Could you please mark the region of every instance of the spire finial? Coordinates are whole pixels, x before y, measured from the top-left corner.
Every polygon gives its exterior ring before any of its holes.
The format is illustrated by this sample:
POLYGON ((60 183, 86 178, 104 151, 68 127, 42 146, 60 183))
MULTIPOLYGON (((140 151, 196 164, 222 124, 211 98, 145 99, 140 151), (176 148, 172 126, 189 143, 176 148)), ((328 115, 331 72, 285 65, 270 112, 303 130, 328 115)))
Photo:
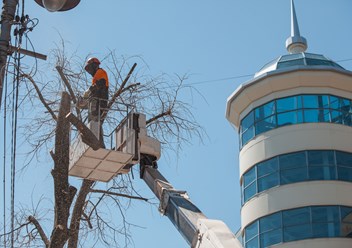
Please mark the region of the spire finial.
POLYGON ((289 53, 296 53, 305 52, 307 48, 307 42, 305 38, 300 35, 300 33, 296 15, 294 3, 294 0, 291 0, 291 37, 289 37, 286 41, 286 47, 289 53))

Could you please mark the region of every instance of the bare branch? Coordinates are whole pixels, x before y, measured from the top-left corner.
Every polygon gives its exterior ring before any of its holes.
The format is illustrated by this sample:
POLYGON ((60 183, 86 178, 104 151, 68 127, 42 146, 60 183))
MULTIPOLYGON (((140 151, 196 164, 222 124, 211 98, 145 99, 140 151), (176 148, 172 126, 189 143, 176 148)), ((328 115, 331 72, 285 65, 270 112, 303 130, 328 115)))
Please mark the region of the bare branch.
POLYGON ((101 117, 101 121, 103 122, 109 110, 116 100, 120 95, 129 79, 137 65, 135 62, 134 64, 130 70, 126 77, 120 86, 120 87, 114 94, 108 104, 107 109, 102 115, 101 117))
POLYGON ((77 102, 76 96, 75 95, 72 89, 71 85, 68 81, 68 80, 63 72, 62 67, 58 66, 55 67, 64 83, 66 86, 70 94, 72 100, 75 105, 77 102))
POLYGON ((101 193, 111 195, 124 197, 132 199, 142 200, 144 201, 148 201, 149 199, 141 197, 134 196, 118 193, 104 190, 92 189, 91 188, 90 192, 95 193, 101 193))
POLYGON ((91 223, 90 218, 88 215, 83 212, 83 214, 81 215, 83 215, 85 219, 83 220, 87 221, 88 225, 90 229, 93 229, 93 227, 91 223))
POLYGON ((11 231, 6 233, 0 234, 0 237, 3 237, 7 235, 12 234, 12 233, 17 231, 23 228, 24 227, 28 226, 31 222, 29 221, 27 222, 22 224, 16 228, 11 231))
POLYGON ((33 216, 29 216, 28 218, 29 222, 33 224, 36 228, 38 231, 41 238, 45 245, 45 247, 49 247, 50 243, 50 242, 47 237, 45 233, 37 219, 33 216))
POLYGON ((171 115, 171 111, 170 109, 165 112, 159 114, 147 120, 146 123, 147 125, 161 118, 166 116, 170 116, 171 115))
MULTIPOLYGON (((66 86, 70 94, 72 100, 75 105, 77 102, 77 100, 73 90, 70 83, 69 82, 64 73, 62 67, 58 66, 55 67, 64 83, 66 86)), ((75 108, 78 116, 80 119, 80 108, 79 110, 76 106, 75 108)))
POLYGON ((56 122, 57 118, 53 111, 47 103, 44 98, 40 90, 34 80, 30 75, 26 74, 22 74, 22 76, 28 79, 33 85, 40 100, 44 106, 51 115, 56 122))

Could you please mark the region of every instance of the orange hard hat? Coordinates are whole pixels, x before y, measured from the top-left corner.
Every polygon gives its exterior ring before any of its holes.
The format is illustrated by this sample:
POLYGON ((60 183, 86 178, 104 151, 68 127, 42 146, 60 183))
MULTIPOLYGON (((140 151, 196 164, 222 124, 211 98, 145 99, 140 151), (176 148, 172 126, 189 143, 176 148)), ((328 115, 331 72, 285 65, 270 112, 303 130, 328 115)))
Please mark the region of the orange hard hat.
POLYGON ((85 70, 87 70, 87 68, 90 64, 95 63, 98 65, 100 64, 100 62, 97 58, 93 57, 91 59, 90 57, 87 61, 85 66, 85 70))

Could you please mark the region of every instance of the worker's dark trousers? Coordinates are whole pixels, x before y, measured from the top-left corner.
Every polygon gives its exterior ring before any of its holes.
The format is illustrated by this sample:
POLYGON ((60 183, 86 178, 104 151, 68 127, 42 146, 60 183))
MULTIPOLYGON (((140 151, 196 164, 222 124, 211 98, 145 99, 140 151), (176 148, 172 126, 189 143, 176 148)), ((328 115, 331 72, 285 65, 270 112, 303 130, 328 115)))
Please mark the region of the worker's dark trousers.
POLYGON ((88 119, 89 121, 93 120, 95 121, 99 121, 102 114, 104 110, 107 106, 107 100, 98 99, 96 98, 92 98, 89 102, 89 108, 88 119))

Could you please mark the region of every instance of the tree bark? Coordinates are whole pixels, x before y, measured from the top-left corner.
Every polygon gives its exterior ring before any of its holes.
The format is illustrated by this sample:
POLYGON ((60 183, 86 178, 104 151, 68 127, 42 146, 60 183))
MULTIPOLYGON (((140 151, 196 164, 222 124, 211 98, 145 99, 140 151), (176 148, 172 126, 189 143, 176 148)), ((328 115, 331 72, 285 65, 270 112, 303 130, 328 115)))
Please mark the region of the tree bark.
POLYGON ((79 233, 81 217, 83 214, 83 209, 85 202, 87 196, 90 191, 90 190, 94 183, 94 181, 89 181, 91 180, 84 179, 83 181, 75 203, 72 215, 70 226, 70 238, 68 242, 68 248, 77 248, 78 242, 79 233))
POLYGON ((93 150, 97 150, 100 148, 105 147, 102 145, 102 141, 98 139, 92 131, 80 120, 73 114, 70 112, 71 113, 67 114, 66 118, 70 123, 76 127, 80 134, 83 142, 93 148, 93 150))
POLYGON ((76 192, 75 188, 69 185, 68 178, 69 156, 69 150, 70 140, 69 136, 70 130, 70 123, 65 117, 70 111, 70 97, 67 92, 63 92, 62 95, 58 117, 57 122, 57 126, 55 136, 55 152, 54 169, 52 170, 52 174, 54 181, 55 207, 55 217, 53 231, 51 237, 49 248, 59 248, 63 247, 69 238, 68 221, 70 207, 72 203, 73 197, 76 192))
POLYGON ((33 216, 29 216, 28 219, 30 222, 31 223, 35 226, 41 238, 44 243, 46 248, 48 248, 50 244, 50 242, 47 237, 43 229, 37 219, 33 216))

